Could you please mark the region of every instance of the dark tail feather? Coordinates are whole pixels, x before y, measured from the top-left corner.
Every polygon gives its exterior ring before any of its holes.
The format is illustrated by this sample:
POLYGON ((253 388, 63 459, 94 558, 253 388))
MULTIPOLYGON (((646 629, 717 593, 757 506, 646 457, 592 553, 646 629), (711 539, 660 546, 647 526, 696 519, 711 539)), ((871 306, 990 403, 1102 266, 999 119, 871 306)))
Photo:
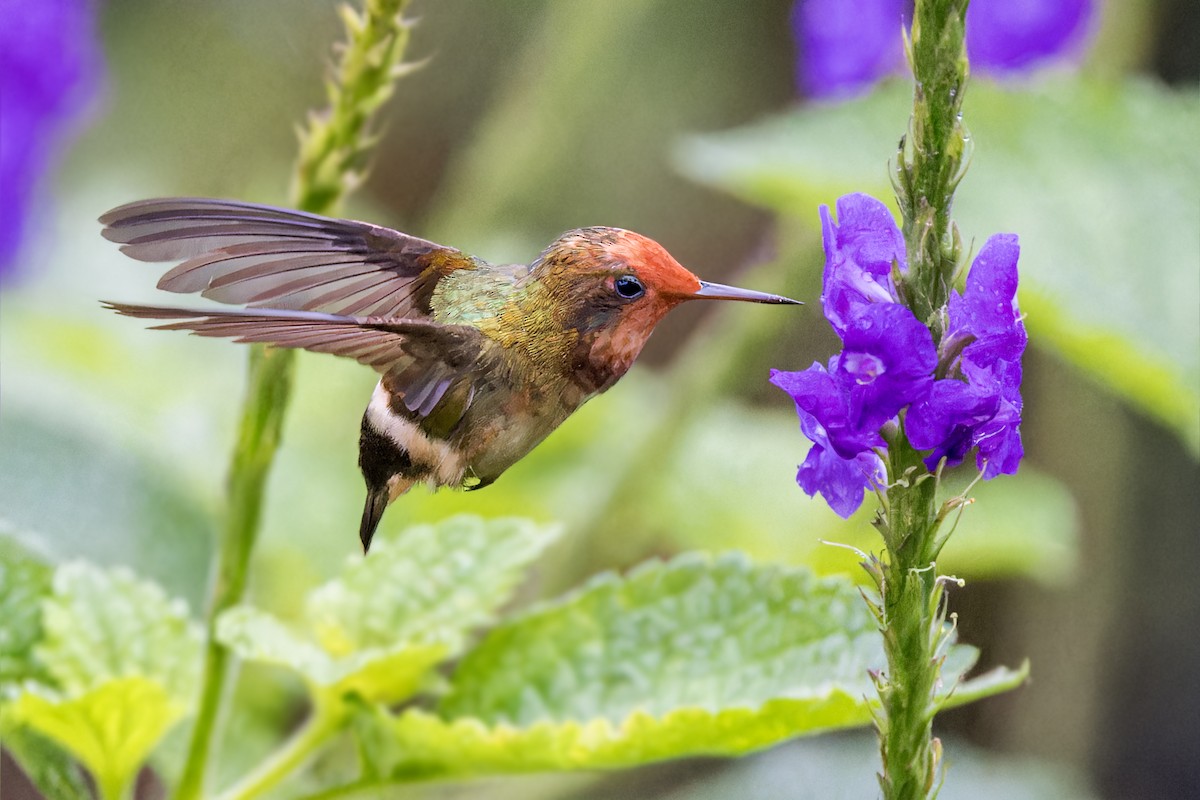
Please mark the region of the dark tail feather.
POLYGON ((360 527, 360 539, 363 546, 364 554, 368 553, 370 545, 380 521, 389 503, 389 489, 385 486, 369 487, 360 527))

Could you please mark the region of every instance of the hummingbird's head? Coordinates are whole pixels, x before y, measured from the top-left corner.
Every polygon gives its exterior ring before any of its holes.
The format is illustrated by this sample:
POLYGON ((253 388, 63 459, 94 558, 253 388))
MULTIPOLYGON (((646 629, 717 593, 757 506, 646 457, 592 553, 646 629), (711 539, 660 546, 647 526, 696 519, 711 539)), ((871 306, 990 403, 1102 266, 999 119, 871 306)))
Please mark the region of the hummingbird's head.
POLYGON ((659 321, 675 306, 692 299, 733 300, 771 304, 794 304, 798 301, 774 295, 705 282, 683 267, 657 241, 620 228, 594 227, 569 230, 546 248, 532 266, 530 277, 545 287, 562 327, 578 332, 578 345, 574 350, 575 367, 600 370, 598 390, 602 390, 626 372, 659 321))

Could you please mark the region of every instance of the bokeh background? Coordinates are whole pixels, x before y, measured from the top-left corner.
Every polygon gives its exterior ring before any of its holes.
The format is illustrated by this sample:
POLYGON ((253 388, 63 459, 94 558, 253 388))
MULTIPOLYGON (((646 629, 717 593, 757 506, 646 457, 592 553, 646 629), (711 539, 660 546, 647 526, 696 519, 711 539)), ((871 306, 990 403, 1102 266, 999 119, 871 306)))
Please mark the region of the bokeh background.
MULTIPOLYGON (((887 161, 906 121, 904 83, 835 109, 799 98, 787 0, 509 0, 418 0, 410 59, 423 65, 400 82, 367 183, 345 211, 497 260, 528 260, 561 230, 594 223, 632 228, 655 238, 700 276, 801 297, 807 309, 682 307, 660 328, 631 376, 580 413, 486 493, 412 493, 384 518, 389 528, 463 511, 564 520, 569 533, 532 578, 526 598, 561 592, 593 573, 688 549, 744 549, 756 557, 854 573, 853 554, 819 544, 822 539, 874 547, 866 515, 844 523, 792 482, 805 447, 787 398, 765 383, 769 368, 801 369, 836 349, 816 304, 822 260, 816 206, 854 188, 885 194, 887 161), (869 185, 846 184, 866 166, 869 185)), ((330 44, 342 36, 333 3, 322 0, 112 0, 98 12, 103 58, 98 91, 37 196, 19 261, 0 288, 0 526, 46 558, 128 564, 200 608, 246 359, 238 346, 146 331, 99 308, 99 299, 158 302, 155 267, 126 260, 98 235, 97 216, 114 205, 153 195, 202 195, 286 203, 297 121, 321 102, 330 44)), ((1200 797, 1200 581, 1200 476, 1190 400, 1172 421, 1137 388, 1137 371, 1114 378, 1104 337, 1078 342, 1046 323, 1059 296, 1030 297, 1032 348, 1027 358, 1024 474, 982 487, 943 563, 968 583, 950 597, 965 641, 983 647, 983 666, 1032 659, 1034 679, 1021 690, 938 718, 952 758, 946 797, 1200 797)), ((1142 316, 1122 310, 1163 295, 1184 308, 1184 324, 1144 332, 1193 398, 1200 344, 1187 315, 1200 315, 1200 178, 1195 161, 1171 162, 1199 142, 1200 6, 1183 0, 1102 3, 1077 76, 1056 74, 966 100, 967 122, 1007 117, 1004 95, 1051 91, 1034 120, 995 149, 1036 166, 1036 180, 999 180, 984 125, 960 197, 967 240, 1010 228, 1025 236, 1022 214, 1063 198, 1091 211, 1045 219, 1022 255, 1118 337, 1137 343, 1142 316), (1106 100, 1133 81, 1144 95, 1183 110, 1161 124, 1152 102, 1120 132, 1106 100), (1171 230, 1129 237, 1129 219, 1172 219, 1171 230), (1069 141, 1083 131, 1075 157, 1038 149, 1069 141), (1090 260, 1092 254, 1116 253, 1119 273, 1090 260)), ((358 365, 303 353, 282 452, 273 474, 252 591, 259 605, 294 614, 305 592, 355 552, 362 488, 355 464, 359 416, 376 378, 358 365)), ((552 776, 414 789, 411 797, 625 798, 870 797, 875 754, 869 736, 845 735, 787 744, 737 762, 685 761, 610 775, 552 776)), ((227 770, 243 769, 305 713, 299 689, 276 671, 248 668, 225 741, 227 770)), ((3 799, 30 796, 6 763, 3 799)), ((139 796, 160 797, 162 784, 147 770, 139 796)))

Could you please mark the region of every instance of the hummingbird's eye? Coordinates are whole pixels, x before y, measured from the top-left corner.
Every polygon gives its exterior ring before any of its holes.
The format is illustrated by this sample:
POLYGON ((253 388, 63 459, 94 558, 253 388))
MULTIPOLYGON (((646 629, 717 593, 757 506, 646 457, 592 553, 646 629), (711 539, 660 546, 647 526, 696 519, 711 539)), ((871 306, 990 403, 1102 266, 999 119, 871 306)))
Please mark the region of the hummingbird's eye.
POLYGON ((642 296, 645 292, 645 287, 639 279, 630 275, 624 275, 617 278, 614 283, 615 290, 620 297, 627 299, 635 299, 642 296))

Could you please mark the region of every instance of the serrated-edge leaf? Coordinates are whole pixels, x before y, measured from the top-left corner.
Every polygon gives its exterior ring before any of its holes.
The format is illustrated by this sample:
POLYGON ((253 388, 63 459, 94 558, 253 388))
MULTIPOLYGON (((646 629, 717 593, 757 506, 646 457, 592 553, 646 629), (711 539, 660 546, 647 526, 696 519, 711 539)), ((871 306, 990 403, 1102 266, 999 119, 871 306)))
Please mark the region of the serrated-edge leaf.
POLYGON ((432 525, 413 526, 396 535, 381 535, 368 557, 352 556, 338 577, 315 590, 309 597, 307 616, 312 635, 298 633, 273 616, 248 605, 228 610, 218 621, 217 638, 243 658, 284 666, 299 672, 317 697, 343 697, 352 693, 375 702, 397 702, 415 694, 428 680, 433 666, 460 651, 470 630, 491 620, 496 609, 509 599, 528 565, 560 534, 560 528, 517 518, 486 519, 462 514, 432 525))
MULTIPOLYGON (((471 717, 448 720, 420 709, 410 709, 395 717, 381 707, 362 709, 356 719, 357 734, 371 746, 364 749, 366 777, 377 782, 418 777, 457 777, 546 771, 615 769, 675 758, 702 756, 740 756, 793 738, 867 725, 880 705, 876 697, 829 686, 823 694, 802 698, 781 697, 770 700, 755 708, 737 707, 716 711, 698 707, 677 708, 659 717, 637 710, 616 724, 604 718, 581 721, 539 721, 527 726, 490 725, 471 717)), ((955 645, 946 661, 944 684, 951 688, 941 693, 938 708, 956 707, 1018 687, 1028 675, 1028 664, 1016 671, 1000 668, 960 684, 957 677, 974 665, 979 653, 975 648, 955 645)))
POLYGON ((855 587, 843 578, 818 578, 806 569, 754 565, 742 554, 686 553, 667 562, 647 561, 623 577, 602 574, 563 598, 536 607, 496 627, 459 665, 440 710, 446 717, 477 716, 495 722, 526 724, 541 719, 606 717, 615 722, 637 707, 654 714, 684 704, 719 710, 734 705, 753 707, 772 696, 821 697, 830 687, 869 692, 866 670, 880 654, 877 630, 855 587), (685 690, 693 699, 678 702, 685 690))
POLYGON ((165 734, 187 711, 186 705, 174 699, 169 690, 156 680, 141 676, 108 679, 81 693, 68 697, 30 685, 5 710, 6 718, 13 723, 25 725, 58 743, 75 755, 91 773, 105 798, 115 800, 122 795, 150 753, 165 734))
MULTIPOLYGON (((361 711, 356 720, 371 780, 556 770, 616 768, 666 759, 701 755, 736 756, 797 736, 870 723, 878 701, 867 671, 884 663, 879 634, 854 585, 843 579, 817 579, 806 570, 754 565, 738 553, 712 558, 692 552, 668 562, 647 562, 622 578, 604 574, 561 599, 540 605, 494 630, 461 664, 438 714, 411 708, 396 718, 380 707, 361 711), (641 612, 648 610, 665 624, 686 632, 706 625, 706 614, 727 627, 708 632, 711 639, 745 643, 750 651, 721 651, 707 640, 697 640, 684 669, 671 669, 660 681, 636 679, 636 666, 624 660, 628 653, 654 656, 655 647, 672 647, 671 639, 641 612), (596 706, 592 715, 581 715, 573 694, 578 687, 546 665, 569 669, 581 658, 596 662, 620 660, 618 680, 634 674, 637 697, 625 696, 616 707, 596 706), (819 670, 803 659, 789 659, 790 635, 803 645, 815 640, 819 670), (747 632, 747 608, 764 618, 779 614, 787 626, 747 632), (566 656, 555 650, 555 636, 579 637, 587 646, 566 656), (805 615, 848 629, 845 636, 826 636, 820 627, 814 634, 805 615), (634 636, 635 649, 623 648, 605 637, 606 626, 615 637, 634 636), (847 620, 838 616, 837 604, 822 603, 822 595, 846 601, 847 620), (764 679, 758 659, 783 668, 764 679), (749 691, 727 689, 738 682, 763 684, 749 691), (764 636, 770 647, 756 648, 753 640, 764 636), (751 603, 741 590, 758 595, 751 603), (663 696, 677 704, 664 708, 663 696), (665 690, 663 679, 678 684, 665 690)), ((952 645, 944 661, 941 704, 957 705, 1013 685, 1009 677, 959 683, 979 657, 974 647, 952 645)))
POLYGON ((472 717, 448 721, 424 711, 411 709, 392 719, 379 710, 376 724, 382 724, 396 759, 378 772, 385 774, 481 775, 556 770, 611 769, 688 756, 737 756, 798 736, 867 724, 871 718, 865 701, 837 688, 819 697, 772 700, 757 709, 731 708, 716 712, 700 707, 679 708, 659 717, 638 710, 616 724, 605 718, 560 722, 545 720, 523 727, 501 724, 490 726, 472 717))
POLYGON ((445 645, 451 655, 461 650, 468 632, 492 621, 494 612, 510 598, 528 566, 562 532, 558 525, 543 525, 519 518, 486 519, 460 514, 434 524, 409 527, 396 536, 382 536, 367 557, 351 557, 339 577, 312 592, 307 615, 318 640, 329 653, 343 655, 369 647, 391 647, 400 642, 445 645))
POLYGON ((447 646, 438 643, 426 644, 399 643, 389 648, 375 647, 357 651, 339 659, 331 655, 314 642, 308 640, 268 613, 249 606, 240 606, 225 612, 217 622, 217 639, 243 659, 282 666, 297 672, 308 684, 315 697, 337 699, 351 693, 373 702, 393 703, 410 697, 420 689, 432 668, 447 656, 447 646))
POLYGON ((55 569, 50 591, 40 602, 44 634, 33 651, 53 685, 26 680, 4 708, 5 725, 27 726, 69 750, 90 770, 104 797, 119 797, 164 734, 186 713, 192 702, 197 675, 200 635, 182 602, 170 599, 158 584, 140 579, 124 568, 104 569, 82 562, 70 562, 55 569))
POLYGON ((155 582, 140 579, 124 568, 103 569, 84 562, 69 562, 55 570, 52 594, 42 603, 45 636, 36 649, 38 659, 45 665, 64 695, 68 697, 84 693, 114 679, 139 676, 151 679, 171 693, 172 700, 186 705, 192 698, 197 682, 201 635, 182 600, 170 598, 155 582))

